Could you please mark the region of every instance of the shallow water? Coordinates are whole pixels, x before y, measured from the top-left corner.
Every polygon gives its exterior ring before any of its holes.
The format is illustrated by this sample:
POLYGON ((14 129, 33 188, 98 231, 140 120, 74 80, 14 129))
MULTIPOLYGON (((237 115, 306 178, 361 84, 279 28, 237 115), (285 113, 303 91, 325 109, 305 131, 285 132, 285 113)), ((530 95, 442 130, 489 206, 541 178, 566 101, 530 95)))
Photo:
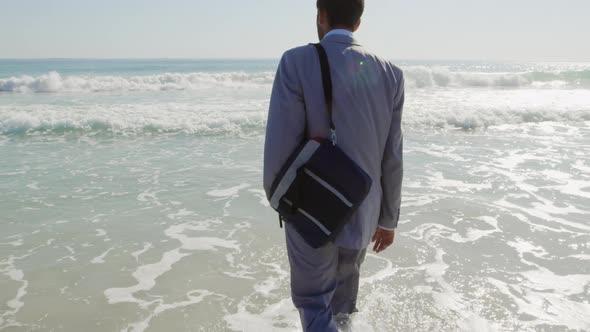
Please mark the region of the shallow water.
MULTIPOLYGON (((142 63, 107 65, 96 62, 94 72, 79 64, 37 63, 37 74, 16 63, 1 82, 34 79, 26 88, 0 91, 0 331, 91 331, 296 331, 301 325, 289 298, 288 268, 283 235, 261 189, 263 132, 274 63, 202 64, 158 64, 164 68, 145 73, 134 72, 142 63), (72 84, 83 79, 102 83, 102 89, 89 88, 93 83, 72 84), (144 82, 134 90, 120 81, 144 82), (173 69, 193 76, 164 75, 173 69), (239 74, 233 72, 242 67, 250 68, 239 74), (42 74, 53 69, 63 74, 42 74)), ((363 271, 354 331, 422 331, 445 330, 480 331, 559 331, 590 330, 590 91, 584 86, 584 65, 561 65, 562 71, 539 64, 502 66, 486 64, 404 64, 409 84, 405 120, 406 149, 403 212, 394 247, 381 255, 368 255, 363 271), (536 82, 533 76, 544 70, 554 76, 536 82), (520 82, 488 77, 498 75, 530 79, 520 82), (478 78, 478 84, 466 83, 465 77, 478 78)))

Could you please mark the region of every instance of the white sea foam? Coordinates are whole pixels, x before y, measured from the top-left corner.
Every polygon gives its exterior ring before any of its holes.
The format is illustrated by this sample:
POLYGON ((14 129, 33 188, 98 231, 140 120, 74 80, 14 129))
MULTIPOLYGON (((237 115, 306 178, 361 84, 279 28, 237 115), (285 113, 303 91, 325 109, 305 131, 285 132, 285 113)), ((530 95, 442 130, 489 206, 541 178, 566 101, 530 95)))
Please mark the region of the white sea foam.
POLYGON ((282 282, 288 278, 289 272, 283 269, 279 264, 275 263, 261 263, 261 264, 271 268, 270 273, 272 274, 264 280, 260 281, 258 284, 254 285, 254 290, 258 293, 265 297, 271 297, 272 292, 279 289, 282 282))
POLYGON ((158 206, 162 205, 157 196, 158 191, 147 190, 143 192, 139 194, 138 193, 137 199, 138 201, 143 202, 152 203, 157 206, 158 206))
MULTIPOLYGON (((124 135, 159 134, 175 133, 192 134, 219 134, 230 135, 259 132, 265 127, 267 116, 267 102, 256 102, 247 104, 239 102, 225 109, 215 106, 166 103, 161 104, 91 105, 78 107, 47 105, 29 105, 22 107, 0 106, 0 134, 60 134, 69 132, 90 133, 103 132, 124 135)), ((459 102, 446 105, 423 105, 413 104, 416 100, 408 105, 404 119, 404 126, 417 128, 430 127, 455 127, 465 129, 474 129, 495 126, 547 122, 583 125, 583 120, 590 120, 590 93, 581 93, 555 106, 555 100, 547 100, 545 105, 528 105, 524 96, 509 106, 495 101, 491 104, 484 104, 482 100, 469 106, 459 102)))
MULTIPOLYGON (((488 282, 493 285, 505 296, 511 299, 516 304, 518 313, 527 315, 533 318, 520 321, 521 328, 527 326, 533 328, 538 325, 546 324, 560 326, 566 326, 571 329, 580 330, 587 330, 590 326, 590 320, 587 314, 590 310, 590 305, 587 303, 582 303, 568 300, 566 294, 557 294, 547 292, 553 288, 549 288, 536 289, 536 285, 527 281, 522 285, 509 285, 502 281, 494 278, 487 278, 488 282)), ((550 277, 544 281, 550 284, 555 285, 563 280, 550 278, 550 277)), ((587 278, 580 280, 574 280, 574 282, 588 282, 587 278)))
POLYGON ((93 264, 101 264, 105 263, 105 262, 104 258, 107 256, 109 252, 110 252, 115 248, 110 248, 108 249, 100 255, 92 259, 91 262, 93 264))
POLYGON ((242 184, 237 186, 225 189, 219 189, 213 190, 208 192, 207 195, 214 197, 223 197, 221 198, 230 197, 237 197, 240 190, 247 188, 251 185, 247 184, 242 184))
POLYGON ((431 126, 436 127, 454 127, 466 129, 473 129, 505 125, 517 125, 529 123, 541 123, 545 122, 581 124, 590 119, 590 90, 581 89, 573 90, 549 90, 527 89, 498 90, 488 89, 476 90, 462 89, 437 89, 433 90, 408 91, 403 121, 406 126, 415 127, 431 126))
POLYGON ((175 213, 171 213, 167 215, 168 218, 174 220, 182 219, 182 218, 195 215, 195 212, 185 209, 181 209, 175 213))
POLYGON ((24 242, 23 238, 18 236, 12 236, 10 237, 6 237, 5 239, 13 238, 17 238, 15 240, 7 242, 0 242, 0 245, 10 245, 15 247, 22 246, 24 242))
POLYGON ((245 270, 241 270, 236 272, 225 271, 222 273, 233 278, 240 279, 252 280, 256 280, 257 279, 249 275, 254 274, 254 272, 252 272, 245 270))
MULTIPOLYGON (((15 261, 11 268, 0 261, 4 310, 0 310, 0 328, 13 323, 40 329, 73 329, 88 316, 70 317, 66 314, 84 302, 102 312, 121 311, 118 321, 100 319, 95 322, 101 330, 146 331, 166 326, 176 329, 198 326, 208 330, 267 331, 300 331, 298 314, 289 298, 288 263, 281 233, 275 232, 273 214, 260 211, 267 204, 264 191, 254 185, 261 171, 259 156, 268 103, 268 92, 263 89, 233 89, 220 85, 218 90, 145 93, 69 93, 33 94, 0 93, 0 125, 4 133, 24 133, 36 137, 23 139, 0 134, 0 144, 9 167, 0 172, 9 187, 2 202, 8 207, 22 201, 22 210, 7 209, 6 235, 0 241, 0 250, 20 254, 39 244, 29 259, 15 261), (254 139, 176 137, 167 140, 149 136, 165 133, 222 134, 253 133, 254 139), (48 288, 43 297, 69 300, 59 307, 44 307, 49 320, 35 314, 37 289, 48 288), (46 288, 46 278, 29 278, 29 267, 49 265, 60 275, 54 287, 46 288), (94 288, 82 287, 95 279, 93 273, 99 267, 107 273, 94 288), (65 208, 58 217, 42 204, 41 199, 65 208), (84 137, 48 137, 69 130, 79 131, 84 137), (146 137, 102 137, 105 131, 146 137), (10 276, 30 280, 24 296, 18 290, 24 285, 10 276), (17 313, 4 303, 12 299, 13 305, 23 304, 17 313), (110 237, 115 250, 100 244, 110 237), (109 195, 116 192, 129 192, 121 198, 109 195), (55 168, 68 178, 55 178, 55 168), (20 117, 30 122, 6 121, 20 117), (17 222, 28 215, 27 223, 17 222), (128 174, 121 179, 112 174, 128 174)), ((589 116, 590 90, 530 88, 534 83, 517 88, 457 88, 451 83, 445 87, 409 88, 403 123, 410 143, 406 152, 409 172, 404 187, 401 231, 394 247, 378 256, 369 253, 362 274, 359 302, 360 311, 352 331, 379 331, 392 327, 415 331, 493 331, 498 323, 502 330, 571 329, 590 330, 588 318, 588 229, 590 166, 588 158, 590 122, 576 121, 589 116), (430 126, 469 128, 489 128, 472 132, 453 130, 431 130, 430 126)))
POLYGON ((240 246, 236 241, 209 237, 191 237, 183 233, 186 231, 202 231, 202 224, 192 222, 188 223, 175 225, 170 226, 164 233, 169 237, 177 240, 182 243, 182 248, 190 251, 200 250, 215 251, 219 248, 231 249, 239 252, 240 246))
POLYGON ((129 287, 119 288, 108 288, 104 293, 110 304, 129 302, 139 304, 142 308, 146 308, 154 301, 146 301, 135 297, 134 294, 138 292, 152 289, 156 284, 156 279, 172 269, 172 265, 176 263, 182 258, 189 255, 189 253, 181 253, 179 248, 163 253, 161 260, 155 263, 140 266, 132 275, 137 282, 135 285, 129 287))
POLYGON ((484 237, 490 236, 495 233, 502 232, 498 226, 498 222, 496 218, 489 216, 481 216, 474 219, 482 221, 492 227, 492 229, 483 230, 471 227, 467 228, 466 233, 464 237, 460 235, 456 232, 451 233, 448 239, 458 243, 474 242, 484 237))
POLYGON ((586 302, 580 302, 572 300, 572 296, 580 295, 585 293, 585 289, 590 281, 590 275, 578 274, 568 274, 564 275, 558 274, 532 261, 525 258, 525 254, 530 254, 538 258, 547 258, 548 254, 545 249, 518 237, 513 241, 507 241, 508 245, 516 250, 522 262, 529 266, 533 266, 537 268, 517 273, 521 276, 517 284, 508 284, 500 280, 490 277, 486 279, 507 297, 512 299, 517 306, 518 313, 527 314, 533 318, 520 322, 525 326, 534 326, 542 324, 564 325, 571 329, 578 329, 585 330, 590 328, 590 317, 586 313, 590 311, 590 304, 586 302))
POLYGON ((209 73, 202 72, 190 73, 168 73, 155 75, 137 76, 63 76, 57 72, 51 72, 36 77, 28 76, 13 77, 0 79, 0 91, 25 93, 36 92, 106 92, 145 91, 192 90, 220 87, 253 87, 270 85, 274 78, 274 73, 268 72, 247 73, 243 72, 209 73))
POLYGON ((419 146, 407 148, 405 151, 407 153, 419 152, 430 156, 438 158, 442 158, 459 162, 464 162, 465 158, 455 152, 457 150, 455 148, 451 148, 443 146, 433 144, 427 147, 419 147, 419 146))
MULTIPOLYGON (((456 230, 440 224, 423 224, 417 227, 406 235, 421 242, 424 241, 436 251, 434 261, 426 264, 418 261, 419 265, 404 268, 419 271, 424 271, 427 275, 425 279, 426 284, 413 287, 414 292, 429 294, 433 299, 437 311, 449 312, 452 317, 456 317, 456 329, 462 331, 496 331, 503 330, 501 326, 486 315, 482 316, 480 307, 474 306, 473 297, 465 297, 465 293, 459 289, 451 276, 446 273, 453 268, 443 258, 448 254, 440 247, 444 247, 439 239, 451 239, 457 242, 477 241, 482 235, 487 236, 500 231, 498 227, 498 221, 495 217, 484 216, 477 219, 492 227, 491 231, 479 231, 473 234, 469 228, 467 238, 456 237, 456 230)), ((373 297, 372 293, 369 298, 373 297)))
POLYGON ((451 71, 448 67, 440 66, 407 66, 402 68, 404 71, 406 82, 410 87, 422 88, 433 87, 489 87, 512 88, 525 87, 548 88, 560 88, 570 86, 576 87, 583 86, 588 86, 590 83, 590 71, 584 70, 561 71, 557 70, 542 72, 534 71, 512 72, 492 72, 462 71, 451 71))
POLYGON ((237 302, 237 309, 232 311, 223 317, 230 330, 237 331, 257 331, 261 332, 280 331, 301 331, 299 317, 291 299, 285 296, 285 288, 289 281, 289 273, 285 268, 286 257, 280 257, 281 253, 274 249, 264 254, 258 259, 257 272, 248 272, 244 269, 253 267, 238 264, 239 271, 235 271, 237 275, 233 273, 225 273, 235 278, 250 279, 248 275, 258 276, 256 283, 252 285, 252 293, 246 296, 242 296, 237 302), (260 303, 262 297, 264 302, 260 303))
POLYGON ((134 252, 133 251, 132 255, 136 260, 137 261, 139 260, 139 256, 146 252, 153 247, 153 244, 148 242, 144 242, 144 245, 142 249, 134 252))
POLYGON ((361 287, 368 285, 374 284, 378 282, 382 282, 387 279, 392 277, 396 274, 397 270, 393 265, 393 262, 390 260, 368 252, 367 256, 368 258, 380 260, 385 262, 385 267, 375 273, 371 275, 361 277, 359 281, 361 287))
POLYGON ((243 103, 237 102, 231 106, 209 105, 161 104, 91 105, 78 107, 46 105, 32 105, 17 108, 0 106, 0 134, 44 133, 55 134, 74 131, 79 132, 108 132, 125 135, 130 135, 148 133, 223 134, 237 134, 250 129, 259 129, 265 127, 267 110, 264 103, 243 103), (256 111, 247 111, 254 108, 256 111))
MULTIPOLYGON (((16 77, 0 78, 0 91, 25 93, 30 92, 67 92, 154 91, 179 90, 193 90, 216 87, 245 87, 268 86, 274 81, 274 72, 215 72, 167 73, 139 76, 102 76, 80 75, 66 76, 54 71, 36 77, 25 75, 16 77)), ((403 66, 407 86, 416 88, 437 87, 518 87, 528 86, 553 88, 567 86, 583 86, 590 83, 590 72, 586 71, 512 72, 497 73, 493 72, 451 71, 448 67, 438 66, 431 67, 423 66, 403 66)))
POLYGON ((431 175, 428 179, 432 186, 438 188, 445 190, 451 193, 460 192, 471 192, 478 191, 486 189, 491 189, 491 183, 470 183, 459 180, 447 179, 443 176, 445 175, 441 172, 427 172, 431 174, 431 175))
MULTIPOLYGON (((450 310, 459 316, 458 327, 464 331, 472 331, 476 326, 478 331, 494 331, 498 330, 496 324, 487 320, 475 312, 471 311, 463 295, 454 288, 453 284, 445 279, 445 275, 450 266, 444 261, 445 251, 440 248, 435 248, 435 261, 415 267, 418 270, 423 270, 428 276, 425 281, 435 282, 440 290, 435 291, 430 287, 419 287, 415 289, 428 293, 432 296, 437 308, 450 310)), ((431 246, 435 245, 432 242, 431 246)))
POLYGON ((448 69, 444 67, 411 66, 403 68, 406 82, 411 87, 415 87, 420 88, 436 86, 443 87, 455 86, 462 87, 487 87, 491 86, 506 87, 517 87, 529 85, 533 82, 531 75, 524 73, 488 73, 466 72, 452 72, 448 69))
POLYGON ((39 185, 38 187, 39 183, 34 181, 32 182, 31 183, 26 185, 26 187, 32 190, 40 190, 39 185))
MULTIPOLYGON (((533 208, 522 206, 509 202, 504 199, 502 199, 495 202, 496 205, 505 208, 514 210, 519 211, 528 215, 539 219, 540 220, 551 222, 554 224, 558 224, 561 226, 568 226, 568 227, 583 231, 587 234, 590 230, 590 226, 580 223, 553 216, 553 212, 551 210, 550 212, 544 211, 535 207, 533 208)), ((542 227, 542 225, 538 225, 538 227, 542 227)))
POLYGON ((511 125, 532 124, 545 122, 564 123, 573 123, 578 125, 585 121, 590 120, 590 107, 586 106, 575 109, 559 109, 563 105, 555 106, 545 106, 537 107, 529 105, 515 105, 504 108, 495 104, 495 101, 489 101, 488 106, 475 106, 471 108, 458 102, 454 104, 440 105, 433 108, 430 104, 422 108, 414 108, 415 112, 406 114, 404 121, 404 125, 415 128, 428 127, 471 129, 485 128, 504 125, 511 125))
POLYGON ((15 261, 26 257, 30 255, 25 255, 21 257, 9 256, 0 261, 0 272, 11 280, 20 284, 20 285, 16 291, 16 296, 4 304, 9 308, 2 313, 0 313, 0 330, 6 327, 17 326, 23 325, 16 320, 17 314, 24 306, 23 298, 27 293, 27 288, 29 284, 29 281, 25 279, 23 271, 15 267, 15 261))
POLYGON ((264 307, 260 313, 255 313, 251 312, 249 302, 245 300, 239 301, 236 313, 226 315, 224 319, 232 331, 244 331, 273 332, 278 330, 285 331, 293 331, 291 332, 301 331, 301 326, 297 312, 294 308, 291 299, 286 298, 271 304, 264 307))
POLYGON ((248 191, 257 197, 260 201, 259 201, 261 205, 265 207, 269 207, 270 205, 266 197, 266 194, 264 190, 260 189, 249 189, 248 191))
POLYGON ((152 319, 166 311, 191 306, 202 302, 205 298, 218 294, 215 294, 207 290, 193 290, 186 293, 188 300, 167 304, 162 302, 162 300, 157 300, 158 304, 155 308, 147 317, 140 321, 129 324, 127 328, 122 330, 126 332, 141 332, 146 330, 149 326, 152 319))
POLYGON ((209 237, 191 237, 185 234, 186 231, 198 231, 202 227, 193 223, 185 223, 171 226, 165 230, 165 234, 170 238, 177 240, 181 243, 181 247, 164 252, 159 262, 140 266, 131 274, 137 283, 129 287, 115 288, 108 288, 104 293, 110 304, 127 302, 136 303, 143 308, 147 308, 153 303, 158 301, 149 301, 138 298, 134 295, 141 291, 146 291, 152 289, 156 284, 156 280, 164 274, 172 270, 174 264, 178 263, 183 258, 190 255, 189 251, 215 251, 219 248, 225 248, 237 251, 240 249, 239 244, 235 241, 209 237))
POLYGON ((590 167, 586 166, 585 162, 581 160, 577 160, 572 166, 574 168, 582 172, 583 175, 590 176, 590 167))
MULTIPOLYGON (((260 131, 265 127, 267 114, 265 108, 261 107, 259 111, 215 112, 200 113, 188 111, 168 109, 166 105, 162 105, 160 110, 149 111, 155 106, 145 106, 144 110, 140 110, 141 105, 127 105, 121 108, 96 106, 96 110, 72 110, 65 107, 58 110, 43 110, 44 107, 36 111, 4 111, 0 106, 0 135, 23 134, 60 134, 69 132, 90 133, 103 132, 124 135, 159 134, 177 133, 188 134, 225 134, 234 135, 251 131, 260 131)), ((405 125, 416 128, 425 127, 455 127, 465 129, 474 129, 507 124, 515 124, 536 123, 544 121, 574 123, 580 124, 580 120, 590 120, 590 110, 571 111, 515 110, 478 110, 468 111, 447 109, 436 112, 427 113, 422 110, 408 114, 404 120, 405 125)))
MULTIPOLYGON (((228 90, 222 100, 200 94, 185 101, 170 101, 162 100, 155 103, 139 102, 113 103, 82 98, 75 106, 68 102, 63 104, 30 102, 23 104, 0 104, 0 134, 58 134, 66 132, 107 132, 125 135, 171 133, 200 134, 239 134, 260 131, 266 126, 269 92, 260 93, 244 98, 234 95, 228 90)), ((547 90, 542 93, 529 89, 501 91, 484 90, 470 91, 460 90, 450 91, 444 89, 431 92, 409 92, 403 120, 404 126, 420 128, 427 127, 454 127, 468 129, 496 126, 547 122, 583 125, 584 121, 590 121, 590 90, 547 90)), ((433 151, 443 153, 448 151, 433 151)))
POLYGON ((496 323, 489 321, 482 317, 474 314, 471 314, 464 317, 458 322, 458 326, 461 331, 470 332, 470 331, 485 332, 494 332, 503 330, 496 323))

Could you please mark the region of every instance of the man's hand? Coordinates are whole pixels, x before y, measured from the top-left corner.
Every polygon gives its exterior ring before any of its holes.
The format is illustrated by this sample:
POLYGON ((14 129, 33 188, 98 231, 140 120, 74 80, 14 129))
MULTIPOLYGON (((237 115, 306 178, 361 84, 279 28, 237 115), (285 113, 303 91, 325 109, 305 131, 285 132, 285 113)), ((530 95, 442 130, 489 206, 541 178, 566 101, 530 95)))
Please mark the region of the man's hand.
POLYGON ((374 252, 379 253, 383 251, 388 248, 392 243, 393 245, 395 235, 395 231, 391 231, 382 229, 383 228, 378 227, 371 241, 375 243, 373 249, 374 252))

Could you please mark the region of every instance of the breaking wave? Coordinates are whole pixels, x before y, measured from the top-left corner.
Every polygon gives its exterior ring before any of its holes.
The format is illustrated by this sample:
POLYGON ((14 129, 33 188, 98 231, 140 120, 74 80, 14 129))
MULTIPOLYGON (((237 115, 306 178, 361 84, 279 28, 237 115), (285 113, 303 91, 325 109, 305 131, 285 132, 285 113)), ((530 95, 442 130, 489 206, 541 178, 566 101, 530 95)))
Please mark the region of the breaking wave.
POLYGON ((31 106, 26 109, 0 109, 0 135, 7 135, 21 134, 32 135, 75 133, 105 133, 119 135, 165 134, 172 133, 207 135, 229 135, 246 134, 260 128, 264 128, 267 115, 267 107, 259 104, 249 105, 238 105, 233 109, 226 109, 222 106, 202 106, 169 103, 171 104, 153 104, 90 105, 79 107, 44 105, 31 106))
POLYGON ((0 91, 25 93, 30 92, 38 93, 59 92, 111 92, 144 91, 191 90, 195 90, 221 86, 226 87, 253 87, 271 84, 274 78, 274 73, 266 72, 247 73, 243 72, 213 73, 168 73, 155 75, 137 76, 63 76, 57 72, 51 72, 37 77, 27 76, 13 77, 5 79, 0 79, 0 91))
MULTIPOLYGON (((163 105, 124 105, 116 107, 97 106, 92 109, 58 109, 48 106, 34 110, 0 110, 0 135, 60 135, 69 133, 92 134, 110 134, 127 136, 168 134, 213 135, 232 136, 239 135, 262 134, 266 125, 267 108, 262 106, 256 110, 246 111, 225 111, 221 110, 199 111, 163 105)), ((580 110, 557 111, 544 108, 537 108, 514 110, 497 108, 473 110, 444 110, 433 112, 426 109, 416 109, 408 108, 404 115, 404 127, 417 129, 424 128, 454 128, 467 130, 480 129, 501 125, 514 125, 550 122, 590 126, 590 109, 580 110)))
POLYGON ((590 109, 570 111, 556 111, 545 108, 537 109, 533 108, 520 110, 497 109, 485 109, 474 111, 453 111, 449 110, 435 113, 419 110, 412 114, 405 113, 404 125, 413 128, 454 128, 466 130, 484 129, 490 127, 505 125, 512 125, 533 124, 547 122, 582 125, 586 122, 585 126, 590 126, 590 109))
MULTIPOLYGON (((51 72, 36 77, 30 76, 24 76, 5 78, 0 78, 0 92, 33 93, 80 92, 120 92, 186 90, 195 90, 218 87, 268 87, 272 84, 274 77, 274 72, 256 72, 252 73, 240 72, 210 73, 203 72, 191 73, 168 73, 155 75, 137 76, 64 76, 57 72, 51 72)), ((454 72, 445 67, 409 66, 403 68, 405 75, 407 86, 411 88, 446 87, 503 87, 507 88, 530 87, 590 87, 590 70, 554 72, 491 73, 487 72, 454 72)))
POLYGON ((518 73, 514 72, 502 73, 480 72, 453 72, 445 67, 412 66, 404 68, 406 82, 409 87, 421 88, 432 87, 503 87, 507 88, 530 87, 547 87, 551 88, 560 87, 590 87, 590 70, 555 72, 526 72, 518 73))

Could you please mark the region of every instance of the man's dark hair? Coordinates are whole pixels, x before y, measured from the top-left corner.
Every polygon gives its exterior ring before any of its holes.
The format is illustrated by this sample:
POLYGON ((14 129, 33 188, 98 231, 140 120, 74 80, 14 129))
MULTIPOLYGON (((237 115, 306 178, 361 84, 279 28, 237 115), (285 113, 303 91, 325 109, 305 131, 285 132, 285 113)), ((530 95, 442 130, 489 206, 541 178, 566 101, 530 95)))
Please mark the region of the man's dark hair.
POLYGON ((327 11, 328 19, 330 26, 335 26, 342 25, 352 29, 359 21, 363 13, 365 5, 365 0, 317 0, 317 8, 322 9, 327 11))

